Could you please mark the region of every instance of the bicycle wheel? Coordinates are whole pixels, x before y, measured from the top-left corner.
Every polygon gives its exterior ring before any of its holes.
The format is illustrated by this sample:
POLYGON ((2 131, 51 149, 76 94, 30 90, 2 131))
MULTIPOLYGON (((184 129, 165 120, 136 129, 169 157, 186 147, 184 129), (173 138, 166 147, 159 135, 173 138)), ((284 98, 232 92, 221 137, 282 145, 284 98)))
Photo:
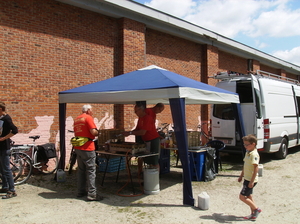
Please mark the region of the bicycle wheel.
POLYGON ((51 174, 55 172, 58 166, 58 158, 59 151, 56 151, 56 157, 50 158, 49 157, 46 161, 42 160, 39 160, 38 157, 38 150, 36 150, 34 154, 34 162, 33 166, 43 173, 44 174, 51 174))
POLYGON ((76 163, 76 158, 77 156, 74 149, 72 148, 71 154, 70 156, 68 172, 70 174, 72 173, 74 164, 76 163))
POLYGON ((16 185, 24 183, 28 180, 31 175, 32 171, 32 163, 30 158, 27 154, 19 152, 13 152, 11 155, 10 160, 11 168, 15 184, 16 185))

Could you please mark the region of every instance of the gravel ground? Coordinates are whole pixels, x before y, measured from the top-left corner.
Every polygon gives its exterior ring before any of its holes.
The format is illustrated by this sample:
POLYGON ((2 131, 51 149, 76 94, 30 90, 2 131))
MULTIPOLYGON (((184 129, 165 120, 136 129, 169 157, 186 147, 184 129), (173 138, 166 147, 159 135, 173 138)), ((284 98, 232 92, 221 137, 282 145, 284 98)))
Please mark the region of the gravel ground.
MULTIPOLYGON (((236 182, 242 167, 241 156, 233 156, 223 155, 223 169, 213 182, 192 182, 195 206, 183 206, 182 168, 174 166, 175 162, 171 161, 171 172, 160 176, 160 192, 156 195, 146 195, 141 192, 138 178, 134 178, 135 188, 135 195, 132 195, 131 185, 124 186, 128 180, 127 170, 121 171, 118 182, 116 184, 116 173, 108 173, 103 185, 101 186, 103 173, 99 172, 97 176, 97 184, 99 193, 105 197, 101 202, 88 202, 84 199, 76 199, 76 171, 72 174, 66 176, 66 182, 58 183, 53 180, 53 176, 37 175, 32 176, 27 183, 16 187, 18 196, 7 200, 1 200, 1 223, 73 223, 163 223, 231 223, 254 222, 241 219, 242 217, 250 214, 250 209, 237 198, 241 189, 241 183, 236 182), (205 190, 210 196, 209 210, 201 210, 197 207, 198 203, 198 195, 205 190)), ((298 176, 300 171, 298 163, 300 159, 300 147, 290 149, 290 153, 285 160, 276 160, 270 155, 263 155, 260 162, 264 165, 263 174, 254 190, 254 198, 257 204, 263 211, 254 223, 262 224, 292 224, 300 223, 298 219, 300 207, 298 200, 300 193, 300 184, 298 176)), ((134 165, 132 174, 136 176, 136 169, 134 165)))

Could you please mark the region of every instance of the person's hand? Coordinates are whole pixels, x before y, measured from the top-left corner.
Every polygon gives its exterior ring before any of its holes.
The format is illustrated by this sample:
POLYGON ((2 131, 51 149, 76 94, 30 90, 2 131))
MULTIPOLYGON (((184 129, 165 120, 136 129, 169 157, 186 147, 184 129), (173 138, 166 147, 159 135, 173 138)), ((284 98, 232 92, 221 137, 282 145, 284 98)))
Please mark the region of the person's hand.
POLYGON ((241 182, 243 178, 244 177, 239 176, 238 181, 239 182, 241 182))
POLYGON ((249 188, 253 188, 254 184, 253 182, 249 182, 248 186, 249 188))

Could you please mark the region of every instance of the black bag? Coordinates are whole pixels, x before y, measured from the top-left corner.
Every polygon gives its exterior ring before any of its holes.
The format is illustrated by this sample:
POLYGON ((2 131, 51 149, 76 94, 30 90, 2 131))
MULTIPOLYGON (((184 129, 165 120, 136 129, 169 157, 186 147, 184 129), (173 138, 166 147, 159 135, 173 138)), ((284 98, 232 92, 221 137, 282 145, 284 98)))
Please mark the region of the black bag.
POLYGON ((205 170, 204 181, 206 182, 214 180, 216 175, 215 168, 214 160, 215 158, 215 149, 213 148, 209 148, 208 150, 207 148, 205 163, 205 170))
POLYGON ((38 148, 38 158, 44 161, 46 161, 51 158, 55 158, 57 156, 56 153, 55 144, 53 143, 45 143, 47 144, 39 145, 38 148))

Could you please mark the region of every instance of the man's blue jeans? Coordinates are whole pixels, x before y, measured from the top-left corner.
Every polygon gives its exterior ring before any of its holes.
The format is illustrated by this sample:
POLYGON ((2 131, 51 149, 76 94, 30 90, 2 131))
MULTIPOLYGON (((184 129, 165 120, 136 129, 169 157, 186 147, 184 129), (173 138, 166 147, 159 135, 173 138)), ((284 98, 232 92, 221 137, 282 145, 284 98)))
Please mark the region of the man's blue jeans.
POLYGON ((10 150, 1 150, 0 148, 0 169, 2 176, 2 189, 6 189, 9 191, 13 192, 15 191, 14 186, 14 182, 12 172, 10 168, 10 160, 9 153, 10 155, 10 150))

